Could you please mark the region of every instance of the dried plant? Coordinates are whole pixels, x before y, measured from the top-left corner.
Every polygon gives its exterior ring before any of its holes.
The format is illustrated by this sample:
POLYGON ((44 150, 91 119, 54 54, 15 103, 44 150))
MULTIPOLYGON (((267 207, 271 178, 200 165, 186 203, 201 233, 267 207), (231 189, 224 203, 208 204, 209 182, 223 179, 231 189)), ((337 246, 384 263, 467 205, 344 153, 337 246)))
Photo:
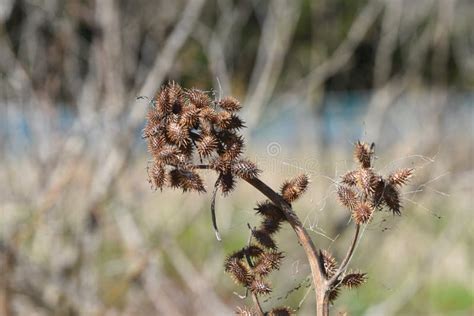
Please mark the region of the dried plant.
POLYGON ((147 114, 147 123, 143 131, 143 137, 147 139, 148 149, 153 159, 149 168, 149 181, 154 189, 177 188, 187 191, 206 192, 203 181, 198 173, 199 169, 215 170, 217 177, 212 195, 211 210, 212 220, 216 235, 220 240, 215 217, 215 198, 219 189, 225 196, 234 189, 237 179, 243 179, 265 195, 268 199, 257 203, 255 210, 262 220, 258 227, 249 227, 251 236, 247 245, 226 258, 224 269, 238 285, 243 286, 252 297, 255 306, 238 308, 237 315, 291 315, 294 311, 287 307, 277 307, 265 312, 259 301, 260 297, 269 295, 273 290, 267 276, 272 272, 279 269, 285 254, 279 250, 274 237, 284 223, 291 225, 306 253, 311 269, 316 298, 318 315, 328 315, 329 304, 337 298, 342 287, 355 288, 366 282, 366 273, 346 271, 359 238, 360 226, 369 223, 377 210, 387 209, 397 215, 401 215, 400 187, 407 183, 413 173, 413 169, 399 169, 384 178, 373 169, 374 146, 359 142, 355 143, 354 156, 359 168, 343 175, 337 190, 339 201, 351 214, 355 227, 355 235, 345 257, 340 264, 329 251, 317 249, 292 207, 292 203, 303 195, 309 184, 309 176, 302 174, 284 182, 278 194, 258 178, 261 172, 254 162, 242 157, 244 141, 238 130, 244 127, 244 122, 237 114, 242 105, 233 96, 213 101, 205 92, 195 89, 187 90, 173 82, 162 87, 147 114))

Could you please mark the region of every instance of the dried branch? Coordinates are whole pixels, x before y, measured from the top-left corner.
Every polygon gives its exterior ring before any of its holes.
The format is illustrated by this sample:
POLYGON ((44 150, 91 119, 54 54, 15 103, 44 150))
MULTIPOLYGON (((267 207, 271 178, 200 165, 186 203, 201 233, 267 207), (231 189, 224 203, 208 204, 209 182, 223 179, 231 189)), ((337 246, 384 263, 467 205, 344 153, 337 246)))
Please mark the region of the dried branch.
POLYGON ((340 277, 346 270, 354 253, 354 251, 356 247, 359 236, 360 229, 360 225, 356 225, 356 228, 355 233, 350 246, 347 252, 345 257, 341 263, 338 269, 331 278, 327 282, 329 287, 331 287, 335 285, 338 281, 340 277))

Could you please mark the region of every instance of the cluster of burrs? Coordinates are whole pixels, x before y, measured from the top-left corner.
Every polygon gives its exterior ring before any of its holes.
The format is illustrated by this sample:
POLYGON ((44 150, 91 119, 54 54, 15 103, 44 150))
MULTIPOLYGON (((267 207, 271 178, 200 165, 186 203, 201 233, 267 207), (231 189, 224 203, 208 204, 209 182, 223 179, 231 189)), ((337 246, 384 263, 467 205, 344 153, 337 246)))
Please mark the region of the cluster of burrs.
POLYGON ((236 113, 241 107, 240 103, 234 97, 226 97, 219 100, 212 100, 206 92, 195 89, 184 89, 178 84, 172 82, 162 87, 155 97, 147 114, 147 122, 143 132, 143 137, 147 139, 148 149, 153 158, 149 173, 149 180, 154 189, 161 189, 166 186, 191 191, 205 192, 205 185, 196 170, 201 168, 212 169, 220 173, 216 186, 220 188, 225 195, 235 187, 235 175, 244 178, 256 177, 259 171, 254 163, 241 157, 244 145, 243 137, 237 132, 245 125, 236 113))
POLYGON ((386 207, 395 214, 401 215, 401 202, 399 189, 406 183, 413 173, 413 169, 409 168, 402 168, 391 173, 388 177, 384 177, 377 173, 372 167, 374 158, 374 145, 369 145, 358 141, 355 146, 354 153, 355 159, 358 164, 358 168, 348 172, 342 176, 341 183, 338 187, 338 194, 339 200, 351 213, 353 219, 356 224, 364 224, 369 222, 372 217, 375 210, 380 210, 386 207))

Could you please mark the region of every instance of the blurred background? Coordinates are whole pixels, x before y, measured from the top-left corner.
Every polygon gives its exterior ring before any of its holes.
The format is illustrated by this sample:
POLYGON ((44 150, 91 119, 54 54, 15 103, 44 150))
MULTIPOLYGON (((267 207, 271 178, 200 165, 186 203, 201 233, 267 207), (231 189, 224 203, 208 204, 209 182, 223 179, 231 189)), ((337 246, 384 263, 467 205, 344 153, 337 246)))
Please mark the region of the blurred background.
MULTIPOLYGON (((141 133, 150 99, 163 82, 174 80, 188 88, 194 87, 209 91, 214 98, 232 94, 245 105, 241 116, 246 122, 247 156, 258 163, 264 181, 277 190, 284 180, 305 171, 312 180, 310 191, 293 206, 319 248, 329 249, 341 260, 353 232, 347 211, 336 203, 334 181, 353 166, 352 145, 358 139, 376 143, 376 166, 384 175, 399 167, 416 167, 415 176, 403 192, 403 216, 380 212, 366 228, 350 267, 369 273, 367 285, 355 290, 345 291, 331 308, 333 314, 347 312, 351 315, 468 315, 474 313, 473 265, 474 41, 474 3, 470 0, 312 0, 238 1, 212 0, 168 1, 122 0, 0 0, 0 255, 0 315, 230 315, 238 307, 252 303, 235 295, 244 293, 223 271, 224 256, 242 247, 250 236, 246 223, 257 224, 253 206, 264 197, 243 182, 230 197, 217 197, 217 218, 223 241, 216 242, 210 220, 210 195, 173 191, 153 192, 147 180, 147 152, 141 133)), ((286 257, 281 270, 272 274, 274 291, 263 303, 264 308, 283 304, 297 310, 297 315, 312 315, 314 303, 305 256, 289 225, 277 237, 286 257)), ((217 176, 204 172, 209 190, 217 176)))

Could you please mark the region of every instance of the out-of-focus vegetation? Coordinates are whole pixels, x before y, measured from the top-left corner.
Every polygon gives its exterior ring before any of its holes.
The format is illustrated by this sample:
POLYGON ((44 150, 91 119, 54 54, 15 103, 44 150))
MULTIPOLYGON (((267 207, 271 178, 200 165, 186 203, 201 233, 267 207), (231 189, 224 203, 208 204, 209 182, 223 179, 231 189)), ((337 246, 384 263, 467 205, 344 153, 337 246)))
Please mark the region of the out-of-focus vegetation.
MULTIPOLYGON (((216 0, 164 1, 2 0, 0 4, 0 186, 0 315, 191 315, 226 315, 245 303, 232 293, 237 289, 221 268, 226 254, 241 247, 248 239, 247 223, 255 223, 253 204, 263 198, 242 182, 232 196, 216 200, 222 243, 216 241, 210 224, 209 196, 174 192, 152 192, 147 181, 147 156, 141 132, 149 99, 165 80, 176 80, 184 86, 211 89, 216 96, 234 94, 244 105, 243 117, 247 122, 248 155, 258 163, 264 180, 276 188, 284 179, 305 170, 313 180, 308 194, 293 206, 319 246, 342 256, 349 240, 348 215, 336 202, 333 181, 352 167, 351 143, 359 138, 376 142, 377 168, 387 173, 399 166, 413 165, 417 171, 403 202, 402 218, 383 214, 366 227, 352 264, 368 272, 369 282, 356 291, 343 293, 331 312, 347 311, 352 315, 465 315, 474 312, 472 195, 474 138, 474 5, 471 0, 273 1, 234 1, 216 0)), ((285 227, 278 243, 287 256, 280 272, 271 277, 276 291, 264 305, 289 305, 303 315, 311 315, 313 303, 307 292, 309 268, 290 228, 285 227)), ((208 188, 216 180, 208 173, 208 188)))

